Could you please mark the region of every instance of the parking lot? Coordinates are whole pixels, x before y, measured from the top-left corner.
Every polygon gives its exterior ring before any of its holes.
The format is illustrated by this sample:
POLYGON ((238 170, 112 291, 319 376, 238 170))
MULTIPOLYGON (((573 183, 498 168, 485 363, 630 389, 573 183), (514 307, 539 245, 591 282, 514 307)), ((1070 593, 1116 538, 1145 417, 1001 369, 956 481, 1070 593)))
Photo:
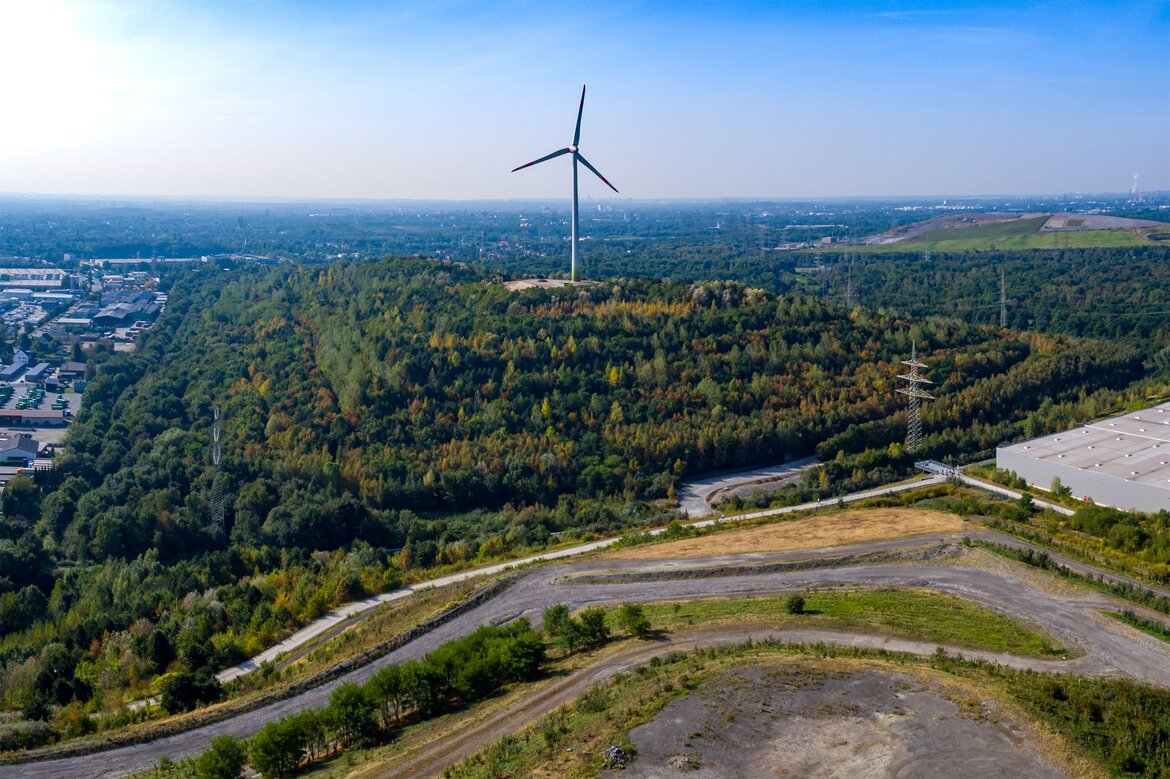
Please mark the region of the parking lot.
POLYGON ((67 417, 75 414, 80 406, 81 395, 72 391, 55 393, 47 391, 37 386, 20 381, 14 382, 0 382, 0 409, 10 410, 17 409, 61 410, 67 412, 67 417))

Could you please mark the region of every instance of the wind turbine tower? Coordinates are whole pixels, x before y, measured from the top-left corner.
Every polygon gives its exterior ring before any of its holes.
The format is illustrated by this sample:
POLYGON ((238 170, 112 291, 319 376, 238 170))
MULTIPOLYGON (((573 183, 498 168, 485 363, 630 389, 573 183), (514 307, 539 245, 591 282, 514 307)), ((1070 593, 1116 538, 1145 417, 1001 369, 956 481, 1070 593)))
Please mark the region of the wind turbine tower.
POLYGON ((583 108, 585 96, 585 86, 583 85, 574 134, 571 145, 513 169, 513 173, 551 159, 567 154, 572 154, 572 169, 573 177, 571 219, 571 280, 575 282, 578 278, 579 213, 578 192, 578 162, 587 168, 616 193, 619 191, 591 164, 579 153, 579 146, 583 108))

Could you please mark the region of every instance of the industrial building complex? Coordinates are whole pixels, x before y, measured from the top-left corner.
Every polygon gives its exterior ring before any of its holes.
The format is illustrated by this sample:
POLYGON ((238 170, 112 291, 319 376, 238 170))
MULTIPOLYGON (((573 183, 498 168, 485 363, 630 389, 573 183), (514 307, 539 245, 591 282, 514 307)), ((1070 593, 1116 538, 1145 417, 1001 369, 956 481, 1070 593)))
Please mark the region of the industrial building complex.
POLYGON ((1032 485, 1048 489, 1056 478, 1077 497, 1117 508, 1149 512, 1170 510, 1170 403, 1164 403, 1154 407, 1103 420, 1073 429, 998 448, 996 456, 997 468, 1014 472, 1032 485))

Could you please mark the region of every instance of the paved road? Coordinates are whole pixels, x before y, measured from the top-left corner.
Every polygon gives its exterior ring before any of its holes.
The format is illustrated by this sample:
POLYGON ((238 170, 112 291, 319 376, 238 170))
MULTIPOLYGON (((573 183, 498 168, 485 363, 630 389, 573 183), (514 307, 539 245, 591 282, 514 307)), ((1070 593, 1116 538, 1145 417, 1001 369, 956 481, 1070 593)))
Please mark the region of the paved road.
MULTIPOLYGON (((0 767, 0 777, 114 777, 152 766, 163 756, 178 758, 200 753, 214 736, 224 733, 246 738, 268 722, 309 707, 323 705, 336 686, 347 681, 363 683, 382 666, 419 657, 447 640, 469 633, 481 624, 500 623, 525 615, 537 622, 544 607, 563 602, 574 608, 637 601, 681 600, 707 596, 742 596, 791 592, 832 586, 922 588, 953 594, 1005 613, 1031 621, 1080 653, 1075 659, 1047 666, 1082 674, 1116 674, 1170 687, 1170 651, 1164 644, 1093 613, 1098 608, 1118 608, 1115 601, 1095 593, 1069 600, 1029 587, 1028 583, 981 569, 925 563, 902 563, 657 581, 637 580, 639 574, 704 567, 725 567, 733 563, 779 561, 806 558, 817 553, 807 551, 665 561, 605 561, 586 559, 542 567, 529 573, 507 591, 381 659, 301 695, 221 722, 151 742, 80 757, 0 767), (582 575, 619 571, 635 579, 618 583, 588 584, 573 580, 582 575)), ((820 551, 834 556, 889 548, 896 542, 881 542, 820 551)), ((920 544, 922 539, 908 539, 903 544, 920 544)))
POLYGON ((797 474, 802 470, 816 464, 818 459, 811 456, 802 459, 756 469, 727 472, 712 475, 681 484, 677 492, 680 508, 688 517, 695 518, 711 514, 715 511, 708 502, 708 498, 715 492, 756 482, 772 481, 797 474))
MULTIPOLYGON (((977 479, 960 472, 956 477, 966 485, 992 492, 1017 500, 1024 496, 1021 492, 979 479, 977 479)), ((1032 504, 1067 516, 1071 516, 1076 512, 1072 509, 1046 501, 1033 498, 1032 504)))
MULTIPOLYGON (((477 577, 496 574, 534 563, 562 559, 609 547, 617 542, 619 538, 610 538, 544 553, 513 561, 469 570, 430 580, 349 603, 332 611, 302 628, 287 638, 251 658, 218 673, 217 677, 223 684, 257 670, 264 662, 273 660, 302 646, 350 618, 383 604, 403 599, 422 589, 447 586, 477 577)), ((942 481, 944 477, 930 476, 916 481, 864 491, 840 498, 834 498, 787 507, 764 510, 726 518, 722 517, 691 523, 696 527, 704 527, 730 520, 771 516, 833 506, 840 502, 851 502, 910 489, 942 481)), ((802 467, 803 461, 796 461, 776 468, 802 467)), ((648 531, 652 536, 666 532, 664 527, 648 531)))

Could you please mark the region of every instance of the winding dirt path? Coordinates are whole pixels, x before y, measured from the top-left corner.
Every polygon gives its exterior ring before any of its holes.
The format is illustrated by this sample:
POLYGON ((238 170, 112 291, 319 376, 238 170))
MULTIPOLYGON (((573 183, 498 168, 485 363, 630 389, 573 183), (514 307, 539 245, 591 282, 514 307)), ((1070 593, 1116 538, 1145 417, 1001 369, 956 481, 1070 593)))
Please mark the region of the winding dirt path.
MULTIPOLYGON (((654 641, 633 643, 596 663, 543 686, 472 726, 442 738, 440 743, 430 743, 395 756, 389 763, 351 774, 352 779, 371 777, 395 777, 401 779, 419 779, 440 775, 446 767, 457 764, 494 743, 501 737, 518 732, 560 707, 577 699, 587 690, 660 655, 703 647, 744 643, 747 639, 762 640, 771 638, 790 643, 823 643, 856 648, 877 649, 927 656, 933 654, 940 645, 936 643, 846 631, 799 629, 770 630, 757 624, 748 626, 732 626, 670 635, 654 641)), ((951 654, 961 654, 965 657, 993 661, 1009 667, 1049 672, 1074 670, 1070 661, 1049 661, 942 645, 951 654)))
MULTIPOLYGON (((1091 675, 1119 675, 1170 688, 1170 646, 1094 613, 1103 608, 1119 609, 1118 600, 1094 593, 1071 598, 1046 591, 1008 573, 929 561, 817 567, 759 569, 769 563, 869 553, 923 545, 923 537, 898 541, 883 541, 825 550, 739 555, 681 560, 579 560, 551 565, 532 571, 506 591, 380 659, 300 695, 224 721, 157 740, 78 757, 0 766, 0 777, 117 777, 153 766, 164 756, 174 759, 201 753, 215 735, 250 736, 268 722, 309 707, 324 705, 335 688, 346 681, 363 683, 382 666, 417 658, 449 640, 466 634, 483 624, 505 622, 524 615, 537 621, 543 608, 561 602, 573 608, 595 605, 773 594, 837 586, 929 589, 954 595, 1026 620, 1078 651, 1078 658, 1062 662, 1028 660, 1001 655, 986 656, 999 662, 1091 675), (618 572, 621 580, 596 578, 618 572), (597 583, 578 580, 591 575, 597 583)), ((510 728, 566 701, 607 672, 605 665, 544 694, 545 698, 513 713, 515 720, 500 721, 499 728, 510 728)), ((936 644, 860 634, 784 632, 777 634, 790 640, 823 640, 930 653, 936 644)), ((722 641, 738 641, 749 633, 761 637, 769 631, 759 627, 725 633, 722 641)), ((468 732, 469 749, 502 731, 485 722, 482 739, 468 732)), ((639 660, 635 657, 616 656, 610 674, 639 660)), ((446 762, 456 759, 454 740, 442 741, 446 762)), ((669 650, 687 645, 666 643, 638 651, 669 650)), ((417 759, 422 771, 434 762, 421 753, 417 759)), ((678 642, 701 640, 692 636, 679 636, 678 642)))

